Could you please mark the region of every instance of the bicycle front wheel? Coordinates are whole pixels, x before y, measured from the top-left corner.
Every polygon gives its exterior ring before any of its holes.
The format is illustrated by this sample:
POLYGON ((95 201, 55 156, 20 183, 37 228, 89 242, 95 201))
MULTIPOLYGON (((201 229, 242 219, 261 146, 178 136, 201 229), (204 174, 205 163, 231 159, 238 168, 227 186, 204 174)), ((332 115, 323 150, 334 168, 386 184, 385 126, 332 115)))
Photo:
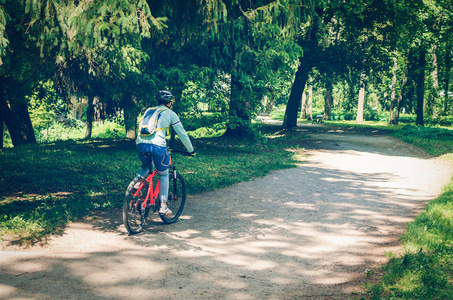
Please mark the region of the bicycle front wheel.
POLYGON ((185 203, 186 199, 186 190, 185 183, 184 179, 182 175, 176 172, 176 178, 174 173, 170 174, 169 183, 169 191, 168 196, 167 205, 172 212, 172 215, 169 216, 164 214, 159 214, 160 218, 164 223, 169 224, 176 222, 180 216, 184 208, 185 203))
POLYGON ((136 177, 129 185, 127 189, 123 205, 123 222, 129 234, 134 234, 139 233, 142 229, 146 219, 148 212, 149 208, 145 209, 142 208, 142 204, 146 196, 148 188, 148 183, 144 180, 138 180, 136 177), (140 190, 138 194, 136 193, 139 188, 140 190))

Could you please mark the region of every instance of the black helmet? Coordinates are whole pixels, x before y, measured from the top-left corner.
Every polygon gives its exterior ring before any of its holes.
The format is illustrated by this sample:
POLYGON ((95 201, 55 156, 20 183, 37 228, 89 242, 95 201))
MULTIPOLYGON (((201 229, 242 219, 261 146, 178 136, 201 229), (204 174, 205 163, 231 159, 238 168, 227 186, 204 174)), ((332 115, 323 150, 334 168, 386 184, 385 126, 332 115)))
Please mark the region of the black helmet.
POLYGON ((159 91, 156 97, 158 104, 165 104, 171 103, 175 101, 175 97, 169 91, 165 90, 159 90, 159 91))

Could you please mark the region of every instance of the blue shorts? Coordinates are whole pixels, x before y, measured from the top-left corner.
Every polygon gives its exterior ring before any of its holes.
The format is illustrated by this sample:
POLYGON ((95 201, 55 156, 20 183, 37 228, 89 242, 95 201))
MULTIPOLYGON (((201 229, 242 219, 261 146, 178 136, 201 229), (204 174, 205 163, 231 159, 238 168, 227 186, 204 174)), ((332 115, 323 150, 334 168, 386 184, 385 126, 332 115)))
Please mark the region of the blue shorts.
POLYGON ((170 155, 168 152, 166 147, 156 146, 158 145, 144 143, 136 144, 136 149, 139 157, 144 167, 148 167, 150 163, 150 159, 152 159, 153 164, 157 170, 161 172, 167 170, 169 167, 170 159, 170 155), (152 156, 149 158, 144 156, 143 153, 148 153, 152 156))

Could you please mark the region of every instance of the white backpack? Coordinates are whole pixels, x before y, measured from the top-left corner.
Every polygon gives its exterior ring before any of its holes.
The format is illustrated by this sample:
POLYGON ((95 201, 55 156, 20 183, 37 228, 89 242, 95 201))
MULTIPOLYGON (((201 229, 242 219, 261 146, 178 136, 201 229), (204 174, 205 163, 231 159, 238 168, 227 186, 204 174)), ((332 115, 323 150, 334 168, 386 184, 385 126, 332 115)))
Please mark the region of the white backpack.
POLYGON ((153 134, 157 131, 165 130, 167 128, 157 128, 157 123, 162 112, 168 109, 166 108, 160 109, 157 107, 153 107, 155 108, 149 108, 145 113, 141 122, 140 121, 140 126, 139 131, 141 136, 149 136, 153 134))

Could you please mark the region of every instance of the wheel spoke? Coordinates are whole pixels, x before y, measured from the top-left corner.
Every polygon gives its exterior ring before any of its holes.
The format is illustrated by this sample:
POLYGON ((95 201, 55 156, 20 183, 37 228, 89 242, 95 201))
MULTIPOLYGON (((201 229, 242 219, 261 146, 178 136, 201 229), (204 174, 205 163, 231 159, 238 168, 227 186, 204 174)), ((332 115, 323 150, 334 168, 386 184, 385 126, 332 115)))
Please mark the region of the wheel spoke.
POLYGON ((150 208, 143 210, 142 205, 147 193, 148 187, 146 181, 142 181, 142 184, 137 184, 137 179, 134 179, 129 185, 127 190, 123 206, 123 221, 126 228, 129 234, 134 234, 140 232, 145 223, 145 219, 150 208))

